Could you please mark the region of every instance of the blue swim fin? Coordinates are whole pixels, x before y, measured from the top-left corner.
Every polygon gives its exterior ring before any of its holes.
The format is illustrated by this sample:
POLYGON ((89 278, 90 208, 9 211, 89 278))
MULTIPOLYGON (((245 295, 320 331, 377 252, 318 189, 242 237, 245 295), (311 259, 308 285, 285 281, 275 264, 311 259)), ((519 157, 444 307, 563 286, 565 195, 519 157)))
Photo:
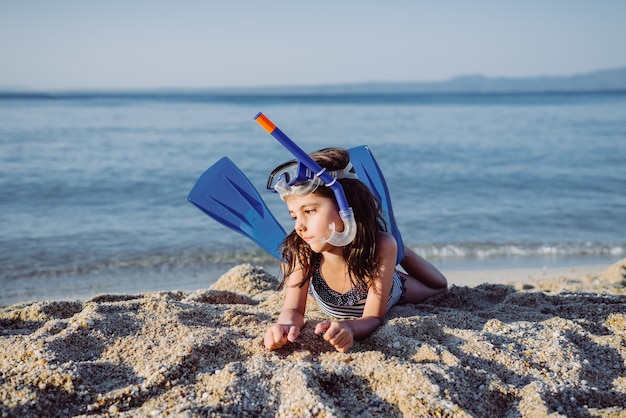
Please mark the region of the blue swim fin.
POLYGON ((397 244, 397 265, 404 259, 404 246, 400 231, 397 226, 394 215, 387 185, 381 170, 369 148, 364 145, 349 149, 350 159, 359 178, 359 180, 366 184, 377 198, 381 204, 384 218, 387 223, 390 232, 396 240, 397 244))
POLYGON ((282 227, 271 213, 255 188, 249 180, 228 157, 223 157, 201 175, 188 195, 188 200, 205 213, 220 223, 252 240, 280 261, 281 257, 278 248, 286 234, 282 227))
MULTIPOLYGON (((188 200, 213 219, 233 230, 251 239, 277 259, 282 259, 278 249, 286 234, 282 227, 271 213, 257 191, 249 180, 229 158, 223 157, 201 175, 189 194, 188 200)), ((394 217, 387 185, 376 160, 366 145, 349 149, 352 163, 361 181, 366 184, 381 203, 384 217, 392 234, 396 239, 398 248, 397 263, 401 262, 404 256, 404 245, 394 217)))

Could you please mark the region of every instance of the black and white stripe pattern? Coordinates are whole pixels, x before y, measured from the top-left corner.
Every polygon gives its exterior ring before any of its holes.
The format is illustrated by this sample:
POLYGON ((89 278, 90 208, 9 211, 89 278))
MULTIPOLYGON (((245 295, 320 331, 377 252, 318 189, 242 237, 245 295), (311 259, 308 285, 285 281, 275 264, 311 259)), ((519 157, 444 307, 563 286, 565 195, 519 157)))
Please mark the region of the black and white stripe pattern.
MULTIPOLYGON (((361 289, 355 287, 343 294, 336 292, 327 285, 320 273, 318 267, 312 277, 308 292, 317 302, 319 306, 328 316, 339 319, 359 318, 363 315, 367 294, 367 290, 361 289)), ((397 271, 394 272, 392 288, 388 300, 387 311, 401 299, 405 292, 404 279, 397 271)))

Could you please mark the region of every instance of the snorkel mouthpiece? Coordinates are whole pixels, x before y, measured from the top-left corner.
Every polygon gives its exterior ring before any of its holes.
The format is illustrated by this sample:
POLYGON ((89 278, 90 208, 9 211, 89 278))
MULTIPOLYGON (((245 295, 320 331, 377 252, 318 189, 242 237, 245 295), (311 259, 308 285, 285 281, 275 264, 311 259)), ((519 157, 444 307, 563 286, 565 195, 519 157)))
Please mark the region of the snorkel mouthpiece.
POLYGON ((340 247, 350 244, 356 235, 356 224, 353 211, 349 205, 342 187, 340 183, 315 161, 267 118, 261 111, 255 116, 255 120, 270 134, 277 140, 303 164, 315 174, 315 176, 322 180, 327 187, 331 188, 336 198, 339 209, 339 213, 344 225, 344 231, 340 232, 336 231, 334 222, 328 226, 331 231, 330 236, 325 241, 334 246, 340 247))
POLYGON ((351 243, 354 239, 356 235, 356 223, 352 209, 350 206, 348 209, 339 211, 340 216, 344 225, 344 231, 340 232, 336 231, 334 222, 329 225, 331 232, 330 236, 326 239, 321 240, 337 247, 342 247, 351 243))

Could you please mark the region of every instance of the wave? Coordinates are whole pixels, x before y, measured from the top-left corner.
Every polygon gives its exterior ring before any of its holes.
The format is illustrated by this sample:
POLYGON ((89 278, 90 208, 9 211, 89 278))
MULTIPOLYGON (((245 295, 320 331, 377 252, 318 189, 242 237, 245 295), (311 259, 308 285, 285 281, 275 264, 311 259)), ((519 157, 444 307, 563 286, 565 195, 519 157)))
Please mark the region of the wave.
POLYGON ((556 243, 552 244, 540 243, 507 243, 501 244, 485 243, 418 244, 409 246, 425 258, 440 259, 480 259, 509 258, 566 257, 613 256, 618 257, 626 254, 626 243, 605 244, 588 242, 586 243, 556 243))
MULTIPOLYGON (((151 275, 167 274, 172 275, 198 274, 217 266, 230 266, 245 263, 267 267, 271 266, 278 267, 278 262, 271 255, 259 249, 247 248, 238 250, 216 251, 214 249, 197 248, 168 253, 158 253, 112 257, 107 259, 91 259, 77 256, 75 260, 67 259, 61 264, 38 262, 19 263, 20 265, 6 265, 4 271, 0 277, 1 282, 32 278, 59 277, 78 277, 93 276, 102 274, 127 275, 139 272, 151 275)), ((515 259, 523 261, 525 259, 553 259, 576 258, 584 264, 586 258, 601 257, 622 257, 626 255, 626 243, 611 243, 556 243, 552 244, 538 243, 467 243, 405 244, 426 259, 437 261, 478 261, 515 259)))
POLYGON ((257 265, 266 265, 275 260, 272 256, 261 250, 255 251, 225 251, 217 252, 206 249, 195 249, 193 250, 184 250, 177 253, 158 253, 138 255, 118 256, 105 259, 92 259, 78 256, 74 259, 67 260, 62 264, 56 264, 49 262, 37 262, 33 260, 13 266, 7 265, 5 270, 0 276, 0 282, 29 278, 42 277, 75 277, 116 272, 120 273, 142 271, 158 274, 180 270, 200 270, 206 266, 248 263, 257 265))

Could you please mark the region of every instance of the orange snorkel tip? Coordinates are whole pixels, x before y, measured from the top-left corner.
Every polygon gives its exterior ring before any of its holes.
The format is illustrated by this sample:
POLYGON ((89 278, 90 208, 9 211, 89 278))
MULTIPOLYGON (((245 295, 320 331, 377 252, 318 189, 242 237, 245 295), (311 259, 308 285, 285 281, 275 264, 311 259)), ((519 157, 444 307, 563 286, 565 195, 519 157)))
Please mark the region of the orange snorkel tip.
POLYGON ((276 126, 261 112, 259 112, 255 117, 255 119, 259 125, 261 125, 268 133, 272 134, 272 133, 276 128, 276 126))

